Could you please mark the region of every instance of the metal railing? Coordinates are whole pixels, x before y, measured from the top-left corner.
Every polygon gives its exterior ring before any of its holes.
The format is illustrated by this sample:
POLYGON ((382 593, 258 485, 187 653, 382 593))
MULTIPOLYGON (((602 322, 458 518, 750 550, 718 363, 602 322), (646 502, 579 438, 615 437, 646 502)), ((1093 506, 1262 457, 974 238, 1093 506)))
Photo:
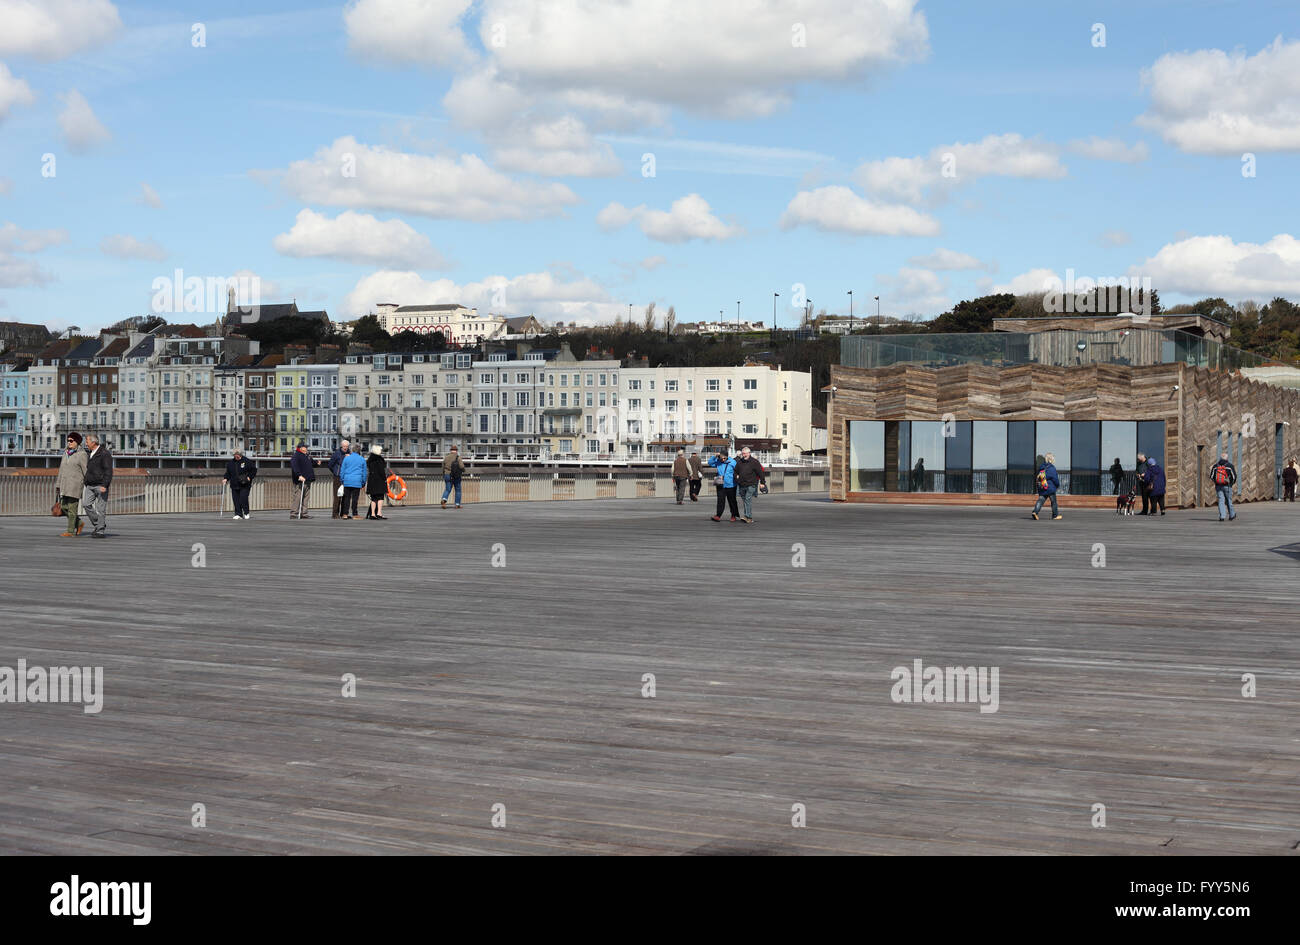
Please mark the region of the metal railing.
MULTIPOLYGON (((546 473, 504 472, 468 476, 462 480, 463 503, 526 501, 591 500, 614 498, 672 498, 675 489, 671 476, 636 472, 585 475, 575 472, 546 473)), ((155 513, 218 512, 225 492, 220 476, 128 476, 115 477, 108 495, 109 515, 155 513)), ((0 516, 48 516, 55 498, 54 475, 0 476, 0 516)), ((298 491, 288 476, 271 476, 255 479, 250 495, 250 511, 287 510, 296 506, 298 491)), ((771 493, 807 493, 827 491, 829 478, 826 469, 771 470, 768 483, 771 493)), ((437 505, 445 485, 441 476, 404 476, 407 492, 403 501, 389 503, 398 506, 437 505)), ((327 474, 310 486, 307 508, 327 509, 332 506, 336 489, 327 474)), ((224 506, 228 515, 232 506, 227 494, 224 506)))

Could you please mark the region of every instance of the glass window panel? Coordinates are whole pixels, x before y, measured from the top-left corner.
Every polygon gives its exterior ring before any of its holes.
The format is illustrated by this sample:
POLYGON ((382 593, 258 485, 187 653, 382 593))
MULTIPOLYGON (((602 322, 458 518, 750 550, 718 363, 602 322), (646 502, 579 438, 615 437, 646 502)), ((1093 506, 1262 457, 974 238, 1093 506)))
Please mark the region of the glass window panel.
POLYGON ((1007 426, 1007 492, 1015 494, 1033 494, 1036 490, 1034 483, 1036 471, 1036 425, 1034 421, 1008 421, 1007 426))
POLYGON ((946 437, 945 466, 945 491, 967 493, 972 492, 971 472, 972 450, 972 421, 956 421, 948 425, 947 433, 953 434, 946 437))
POLYGON ((972 436, 973 443, 972 458, 972 491, 978 493, 1005 493, 1007 489, 1007 460, 1008 452, 1007 423, 1002 421, 974 421, 972 436))
POLYGON ((1137 445, 1137 421, 1101 421, 1101 452, 1102 462, 1107 471, 1103 480, 1104 486, 1110 488, 1112 495, 1126 494, 1134 488, 1137 445), (1121 475, 1116 483, 1114 464, 1118 461, 1120 467, 1118 471, 1121 475))
POLYGON ((911 421, 892 421, 886 423, 886 458, 888 463, 890 455, 894 455, 894 462, 890 468, 891 474, 887 479, 886 488, 889 491, 911 492, 911 421), (895 445, 891 440, 891 435, 896 435, 896 454, 891 452, 891 446, 895 445))
POLYGON ((944 467, 946 448, 942 422, 932 421, 911 421, 911 453, 910 492, 944 492, 944 467))
POLYGON ((1164 449, 1165 433, 1165 425, 1163 420, 1156 421, 1138 421, 1137 426, 1137 451, 1142 453, 1150 459, 1155 459, 1160 466, 1165 467, 1164 449))
POLYGON ((884 491, 884 421, 850 421, 850 491, 884 491))
POLYGON ((1100 421, 1073 421, 1071 427, 1071 490, 1074 495, 1100 495, 1102 480, 1100 442, 1100 421))

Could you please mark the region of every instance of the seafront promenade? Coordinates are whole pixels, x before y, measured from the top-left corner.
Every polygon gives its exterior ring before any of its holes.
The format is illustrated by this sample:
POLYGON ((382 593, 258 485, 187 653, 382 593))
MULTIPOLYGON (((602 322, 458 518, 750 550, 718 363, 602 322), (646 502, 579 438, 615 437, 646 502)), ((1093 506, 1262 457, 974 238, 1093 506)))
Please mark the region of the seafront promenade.
POLYGON ((0 853, 555 853, 744 854, 873 853, 1290 854, 1300 840, 1293 799, 1300 772, 1300 639, 1294 631, 1300 569, 1300 511, 1275 504, 1244 505, 1237 523, 1220 525, 1213 510, 1180 511, 1152 521, 1078 509, 1059 522, 1030 522, 1026 509, 832 505, 821 492, 762 496, 753 527, 708 521, 713 505, 654 500, 492 503, 456 510, 393 508, 390 522, 291 521, 281 510, 236 523, 209 513, 110 516, 110 540, 60 539, 53 518, 0 518, 0 565, 6 602, 0 666, 101 668, 100 706, 32 700, 0 702, 0 853), (955 699, 948 668, 971 668, 983 683, 955 699), (932 692, 919 683, 930 667, 943 677, 932 692))

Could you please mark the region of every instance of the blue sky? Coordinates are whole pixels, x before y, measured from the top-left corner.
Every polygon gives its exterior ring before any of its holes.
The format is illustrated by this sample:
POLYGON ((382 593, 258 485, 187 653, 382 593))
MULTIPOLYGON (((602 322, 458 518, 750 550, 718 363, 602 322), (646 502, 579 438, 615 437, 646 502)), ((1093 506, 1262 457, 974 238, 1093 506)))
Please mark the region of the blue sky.
MULTIPOLYGON (((959 300, 1002 288, 1040 290, 1045 276, 1149 276, 1167 304, 1213 294, 1235 300, 1300 294, 1300 241, 1294 240, 1300 143, 1300 7, 1291 2, 937 2, 830 0, 764 4, 607 1, 584 14, 557 0, 373 0, 323 7, 268 3, 185 4, 45 0, 46 19, 0 0, 0 202, 0 318, 93 329, 150 310, 155 278, 257 275, 263 302, 288 300, 347 319, 377 302, 457 302, 550 320, 609 321, 629 304, 676 305, 680 321, 727 316, 771 320, 773 291, 780 324, 794 324, 799 284, 818 309, 864 311, 932 317, 959 300), (1245 152, 1254 153, 1255 177, 1242 176, 1245 152), (204 24, 206 46, 192 45, 194 23, 204 24), (45 154, 55 155, 55 176, 41 176, 45 154), (643 154, 654 154, 655 176, 643 176, 643 154)), ((170 319, 204 321, 207 313, 166 314, 170 319)))

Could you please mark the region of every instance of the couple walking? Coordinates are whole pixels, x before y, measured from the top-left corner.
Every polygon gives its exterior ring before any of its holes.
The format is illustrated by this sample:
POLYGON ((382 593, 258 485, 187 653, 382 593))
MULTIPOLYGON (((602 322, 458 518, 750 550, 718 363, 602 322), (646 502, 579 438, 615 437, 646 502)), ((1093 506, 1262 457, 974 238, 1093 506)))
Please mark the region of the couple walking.
POLYGON ((84 508, 86 516, 92 527, 92 538, 101 539, 106 538, 107 493, 113 476, 113 458, 95 434, 87 434, 84 439, 79 433, 71 432, 68 436, 64 455, 61 459, 56 484, 58 506, 68 523, 66 531, 59 537, 78 537, 85 527, 78 514, 79 506, 84 508))
POLYGON ((752 456, 749 447, 741 449, 739 458, 730 458, 725 448, 709 458, 708 465, 718 470, 714 482, 717 495, 717 505, 715 515, 711 517, 712 521, 721 522, 724 505, 729 505, 732 522, 742 521, 747 524, 753 524, 752 509, 753 500, 760 490, 766 491, 767 472, 759 461, 752 456), (737 502, 738 491, 743 504, 744 515, 740 517, 737 502))

